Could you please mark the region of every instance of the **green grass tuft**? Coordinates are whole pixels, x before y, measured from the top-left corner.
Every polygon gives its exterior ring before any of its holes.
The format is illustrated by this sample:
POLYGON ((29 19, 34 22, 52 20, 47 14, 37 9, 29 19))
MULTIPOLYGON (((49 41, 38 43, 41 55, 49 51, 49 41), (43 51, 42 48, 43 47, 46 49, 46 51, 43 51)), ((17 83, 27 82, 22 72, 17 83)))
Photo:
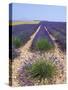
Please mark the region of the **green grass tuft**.
POLYGON ((53 62, 46 60, 41 59, 37 61, 30 66, 32 67, 28 67, 28 71, 33 79, 37 79, 40 80, 41 83, 42 79, 45 80, 45 79, 49 80, 53 78, 57 73, 57 69, 55 64, 53 64, 53 62))
POLYGON ((17 37, 15 38, 13 38, 13 43, 16 48, 19 48, 21 45, 21 40, 17 37))
POLYGON ((54 46, 50 44, 47 39, 41 39, 37 41, 36 44, 36 49, 37 49, 41 51, 45 51, 49 50, 54 46))

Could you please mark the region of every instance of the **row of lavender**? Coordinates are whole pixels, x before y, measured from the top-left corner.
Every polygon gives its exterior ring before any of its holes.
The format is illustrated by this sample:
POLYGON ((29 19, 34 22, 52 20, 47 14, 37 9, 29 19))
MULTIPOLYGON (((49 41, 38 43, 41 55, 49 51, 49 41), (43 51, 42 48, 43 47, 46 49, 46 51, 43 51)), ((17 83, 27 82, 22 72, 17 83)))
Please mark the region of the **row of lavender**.
POLYGON ((20 24, 22 25, 18 25, 12 26, 12 37, 15 38, 16 37, 20 39, 22 43, 23 46, 28 40, 29 40, 31 35, 34 33, 35 33, 35 32, 37 29, 39 25, 40 24, 20 24))
POLYGON ((32 45, 32 49, 36 49, 36 46, 37 42, 43 39, 47 40, 50 45, 54 45, 54 44, 48 33, 45 29, 45 25, 42 24, 44 23, 40 23, 40 27, 41 26, 39 31, 36 35, 33 41, 32 45))
POLYGON ((45 22, 40 22, 42 23, 46 26, 48 30, 55 38, 57 43, 58 43, 60 48, 62 49, 60 50, 66 51, 66 22, 47 22, 43 21, 45 22))
MULTIPOLYGON (((23 46, 23 45, 25 45, 26 42, 29 40, 31 35, 32 35, 33 33, 35 33, 36 30, 36 31, 39 25, 39 24, 20 24, 20 25, 13 25, 13 26, 9 26, 10 27, 10 31, 12 29, 12 48, 10 48, 10 59, 13 59, 20 55, 20 51, 18 49, 16 49, 17 48, 16 45, 20 47, 21 45, 23 46), (14 44, 13 41, 14 41, 14 44), (12 27, 12 28, 11 27, 12 27), (15 40, 15 41, 14 40, 15 40)), ((11 45, 10 46, 11 46, 11 45)))

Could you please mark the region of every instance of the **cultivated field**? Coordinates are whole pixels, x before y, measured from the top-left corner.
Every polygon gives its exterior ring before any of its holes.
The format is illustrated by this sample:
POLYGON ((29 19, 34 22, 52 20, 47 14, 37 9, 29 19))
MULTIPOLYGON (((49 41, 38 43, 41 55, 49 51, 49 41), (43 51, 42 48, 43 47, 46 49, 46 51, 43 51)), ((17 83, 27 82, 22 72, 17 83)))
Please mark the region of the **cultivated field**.
POLYGON ((16 22, 12 23, 12 26, 10 23, 10 27, 12 27, 12 58, 11 56, 10 61, 12 64, 12 78, 10 74, 10 78, 12 79, 12 85, 15 86, 22 86, 39 85, 56 84, 61 84, 66 83, 66 23, 64 22, 56 22, 40 21, 36 20, 38 21, 20 22, 16 22))

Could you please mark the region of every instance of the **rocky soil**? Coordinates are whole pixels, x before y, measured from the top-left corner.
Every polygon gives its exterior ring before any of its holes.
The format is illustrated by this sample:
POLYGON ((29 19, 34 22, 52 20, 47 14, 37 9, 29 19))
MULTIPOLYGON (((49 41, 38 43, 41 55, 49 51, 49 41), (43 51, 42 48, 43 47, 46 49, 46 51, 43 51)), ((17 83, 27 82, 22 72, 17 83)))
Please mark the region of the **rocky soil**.
POLYGON ((35 61, 39 58, 41 58, 41 57, 48 60, 52 60, 57 66, 59 70, 59 73, 55 79, 53 83, 54 84, 60 84, 65 83, 66 75, 66 57, 64 53, 57 47, 59 46, 56 46, 55 49, 48 52, 46 52, 42 53, 38 51, 34 52, 32 52, 29 50, 25 48, 26 49, 21 48, 19 49, 21 53, 19 57, 15 58, 12 63, 12 84, 13 86, 17 86, 32 85, 37 85, 40 83, 36 82, 31 82, 34 81, 30 79, 28 74, 26 74, 25 69, 24 67, 28 64, 29 65, 35 61))

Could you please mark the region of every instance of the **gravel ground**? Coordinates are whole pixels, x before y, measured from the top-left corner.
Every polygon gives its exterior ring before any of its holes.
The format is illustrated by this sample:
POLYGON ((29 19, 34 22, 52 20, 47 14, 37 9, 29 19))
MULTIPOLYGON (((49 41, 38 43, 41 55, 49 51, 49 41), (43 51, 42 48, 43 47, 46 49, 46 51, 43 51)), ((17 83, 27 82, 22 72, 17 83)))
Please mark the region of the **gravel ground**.
POLYGON ((59 75, 55 78, 54 83, 55 84, 61 84, 65 83, 66 75, 66 65, 65 67, 66 63, 66 61, 65 63, 66 58, 64 54, 60 51, 54 50, 55 51, 46 52, 42 54, 39 53, 41 52, 37 52, 33 53, 29 51, 30 52, 25 52, 25 51, 22 53, 21 54, 18 58, 14 59, 14 61, 12 63, 12 85, 15 86, 26 86, 33 85, 37 84, 35 85, 39 84, 35 82, 31 82, 34 81, 29 79, 29 75, 25 72, 24 66, 27 66, 25 65, 30 64, 34 62, 34 60, 36 60, 41 57, 44 57, 44 60, 46 57, 47 60, 51 60, 55 63, 56 63, 57 66, 59 70, 59 75))

